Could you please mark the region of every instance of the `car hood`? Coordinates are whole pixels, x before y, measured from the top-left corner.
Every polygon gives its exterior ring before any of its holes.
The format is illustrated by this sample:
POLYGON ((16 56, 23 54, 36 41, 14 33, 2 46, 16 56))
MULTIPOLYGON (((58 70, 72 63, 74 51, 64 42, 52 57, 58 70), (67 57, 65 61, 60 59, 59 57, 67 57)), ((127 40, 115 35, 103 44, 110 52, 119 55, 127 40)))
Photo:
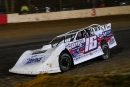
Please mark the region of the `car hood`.
POLYGON ((42 70, 42 73, 53 72, 60 72, 59 66, 58 65, 56 57, 57 59, 59 54, 60 53, 58 53, 62 46, 64 50, 64 48, 65 44, 61 44, 60 46, 53 47, 53 48, 49 46, 47 46, 45 47, 44 45, 42 49, 32 50, 25 51, 18 60, 17 62, 12 69, 9 70, 9 72, 21 74, 39 74, 42 70), (55 64, 55 67, 50 67, 52 64, 52 62, 54 66, 55 64), (55 59, 55 63, 54 61, 55 59))

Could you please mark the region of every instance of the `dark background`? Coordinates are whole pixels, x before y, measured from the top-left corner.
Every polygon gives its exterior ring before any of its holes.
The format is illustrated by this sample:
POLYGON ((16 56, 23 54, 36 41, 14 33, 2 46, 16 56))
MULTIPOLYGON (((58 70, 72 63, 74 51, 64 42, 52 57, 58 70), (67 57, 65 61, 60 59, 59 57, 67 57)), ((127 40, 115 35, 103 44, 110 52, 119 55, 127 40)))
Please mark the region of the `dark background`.
MULTIPOLYGON (((126 2, 126 3, 122 5, 128 5, 130 4, 130 0, 0 0, 0 13, 20 13, 20 9, 23 4, 26 3, 26 5, 30 8, 30 12, 30 13, 35 13, 35 11, 33 12, 31 10, 32 10, 30 6, 33 4, 34 6, 39 8, 39 9, 43 8, 42 9, 46 7, 50 7, 51 8, 51 12, 58 11, 64 10, 62 9, 65 8, 65 10, 71 10, 75 9, 73 10, 83 9, 96 8, 100 8, 100 6, 103 2, 105 5, 105 7, 121 6, 122 6, 121 3, 122 2, 126 2), (87 1, 90 1, 88 4, 87 1), (12 2, 14 3, 12 6, 12 2), (13 10, 10 9, 15 9, 13 10)), ((43 12, 45 11, 41 11, 41 10, 38 12, 43 12)))

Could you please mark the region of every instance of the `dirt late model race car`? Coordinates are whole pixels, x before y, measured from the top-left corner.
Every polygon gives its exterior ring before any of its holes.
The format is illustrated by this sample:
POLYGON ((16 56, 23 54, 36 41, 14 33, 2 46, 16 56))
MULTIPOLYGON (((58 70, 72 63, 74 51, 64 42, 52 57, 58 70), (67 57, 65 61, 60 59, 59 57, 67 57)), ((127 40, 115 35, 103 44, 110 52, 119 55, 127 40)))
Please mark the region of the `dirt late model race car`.
POLYGON ((9 70, 9 72, 20 74, 24 74, 35 75, 39 74, 48 73, 64 72, 70 69, 72 65, 75 65, 91 59, 96 57, 101 56, 100 58, 105 59, 109 58, 110 54, 110 49, 117 45, 116 41, 113 34, 111 27, 111 23, 110 23, 103 25, 93 24, 87 27, 75 30, 73 30, 55 37, 52 41, 50 41, 48 45, 44 45, 41 49, 32 50, 28 50, 23 53, 17 62, 12 69, 9 70))

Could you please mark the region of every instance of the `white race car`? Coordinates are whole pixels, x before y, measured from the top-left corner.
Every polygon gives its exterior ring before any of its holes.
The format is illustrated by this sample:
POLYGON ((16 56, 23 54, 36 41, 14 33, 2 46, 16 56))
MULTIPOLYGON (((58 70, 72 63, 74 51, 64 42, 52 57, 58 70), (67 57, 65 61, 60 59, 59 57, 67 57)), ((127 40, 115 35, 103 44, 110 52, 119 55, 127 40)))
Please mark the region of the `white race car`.
POLYGON ((33 50, 28 50, 23 53, 17 62, 12 69, 9 70, 9 72, 20 74, 24 74, 35 75, 39 74, 48 73, 64 72, 70 69, 72 65, 75 65, 83 62, 94 58, 100 56, 101 56, 102 59, 106 59, 109 58, 110 54, 110 49, 117 45, 111 27, 111 23, 110 23, 103 25, 93 24, 87 27, 75 30, 73 30, 55 37, 48 45, 44 45, 41 49, 33 50))

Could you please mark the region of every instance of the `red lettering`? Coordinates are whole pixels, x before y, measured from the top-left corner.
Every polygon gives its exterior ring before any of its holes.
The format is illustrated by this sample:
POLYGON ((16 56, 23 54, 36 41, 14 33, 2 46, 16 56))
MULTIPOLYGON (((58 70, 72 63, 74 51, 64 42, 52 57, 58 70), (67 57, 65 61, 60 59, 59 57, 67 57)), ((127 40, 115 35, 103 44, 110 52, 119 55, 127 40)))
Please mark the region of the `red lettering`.
POLYGON ((92 14, 92 16, 96 16, 96 11, 93 7, 92 12, 91 16, 92 14))

